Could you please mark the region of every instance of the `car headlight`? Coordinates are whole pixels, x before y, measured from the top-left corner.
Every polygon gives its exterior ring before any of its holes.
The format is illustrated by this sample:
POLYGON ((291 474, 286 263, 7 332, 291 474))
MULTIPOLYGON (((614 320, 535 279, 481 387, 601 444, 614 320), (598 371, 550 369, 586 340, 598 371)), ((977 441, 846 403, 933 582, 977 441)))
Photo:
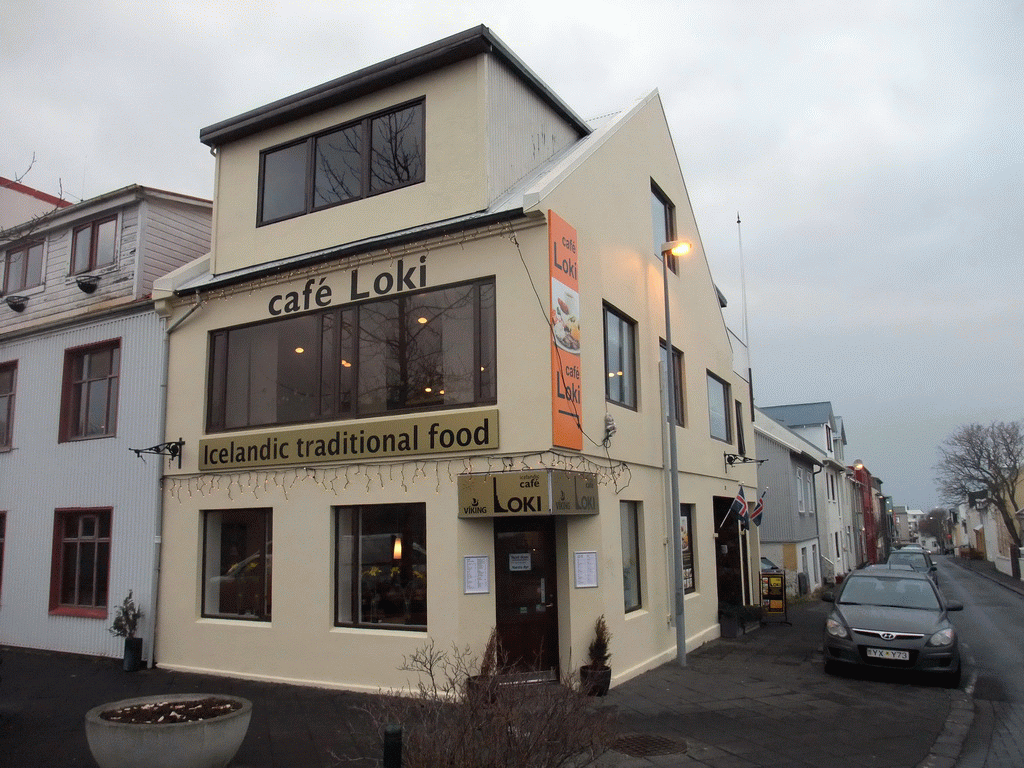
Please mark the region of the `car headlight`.
POLYGON ((954 631, 952 627, 950 627, 933 634, 926 644, 929 646, 938 647, 951 645, 954 640, 954 631))
POLYGON ((828 617, 825 625, 827 633, 838 638, 846 638, 850 636, 842 621, 834 614, 833 614, 828 617))

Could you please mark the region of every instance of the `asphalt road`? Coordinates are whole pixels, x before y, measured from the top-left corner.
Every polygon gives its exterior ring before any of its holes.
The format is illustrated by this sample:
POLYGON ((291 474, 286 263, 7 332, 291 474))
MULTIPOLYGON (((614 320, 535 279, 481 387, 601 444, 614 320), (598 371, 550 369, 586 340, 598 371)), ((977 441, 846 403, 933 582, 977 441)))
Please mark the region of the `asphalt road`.
POLYGON ((951 619, 960 635, 969 674, 965 676, 964 685, 974 695, 975 718, 956 764, 957 768, 1019 768, 1024 765, 1024 642, 1024 597, 999 583, 961 567, 951 560, 939 557, 940 585, 948 597, 964 604, 964 612, 951 614, 951 619))

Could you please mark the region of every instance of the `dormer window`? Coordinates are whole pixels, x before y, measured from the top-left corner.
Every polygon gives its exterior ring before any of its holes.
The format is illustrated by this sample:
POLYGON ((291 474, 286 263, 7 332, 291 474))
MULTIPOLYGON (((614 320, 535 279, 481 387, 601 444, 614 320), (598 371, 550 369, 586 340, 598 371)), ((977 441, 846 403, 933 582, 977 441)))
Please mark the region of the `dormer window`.
POLYGON ((16 293, 24 289, 42 285, 42 271, 44 242, 33 242, 9 250, 5 253, 3 290, 5 294, 16 293))
POLYGON ((72 248, 72 274, 80 274, 113 264, 116 259, 116 240, 117 216, 96 221, 74 229, 72 248))
POLYGON ((264 152, 261 157, 261 170, 258 220, 260 224, 270 223, 421 182, 425 177, 424 101, 420 100, 386 112, 375 114, 264 152))

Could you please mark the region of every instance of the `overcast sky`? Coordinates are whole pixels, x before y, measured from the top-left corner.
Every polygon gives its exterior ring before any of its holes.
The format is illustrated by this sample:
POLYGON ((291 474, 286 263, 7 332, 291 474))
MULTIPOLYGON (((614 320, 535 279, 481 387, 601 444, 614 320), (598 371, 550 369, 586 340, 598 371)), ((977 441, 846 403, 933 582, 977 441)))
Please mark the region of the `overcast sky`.
POLYGON ((427 3, 420 0, 238 1, 6 0, 0 4, 0 176, 17 177, 36 159, 24 183, 77 201, 135 183, 211 198, 214 160, 197 138, 200 128, 479 24, 487 25, 584 119, 619 110, 656 88, 664 102, 703 243, 716 281, 728 298, 727 321, 741 335, 745 291, 756 400, 759 406, 829 400, 847 427, 847 462, 862 458, 897 504, 926 510, 939 503, 933 480, 937 445, 961 424, 1024 419, 1024 303, 1018 293, 1024 274, 1024 6, 1020 0, 831 0, 624 2, 543 0, 427 3))

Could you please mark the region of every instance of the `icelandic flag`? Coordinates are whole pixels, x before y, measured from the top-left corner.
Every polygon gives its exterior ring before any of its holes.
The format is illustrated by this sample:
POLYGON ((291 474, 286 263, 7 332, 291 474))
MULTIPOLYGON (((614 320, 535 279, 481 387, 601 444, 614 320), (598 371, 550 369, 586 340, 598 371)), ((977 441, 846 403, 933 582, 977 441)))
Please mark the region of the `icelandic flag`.
POLYGON ((735 514, 743 530, 749 528, 748 507, 745 497, 743 488, 741 485, 739 490, 728 511, 735 514))
POLYGON ((767 492, 767 488, 761 495, 750 514, 750 519, 755 525, 759 527, 762 521, 764 506, 764 498, 767 492))

